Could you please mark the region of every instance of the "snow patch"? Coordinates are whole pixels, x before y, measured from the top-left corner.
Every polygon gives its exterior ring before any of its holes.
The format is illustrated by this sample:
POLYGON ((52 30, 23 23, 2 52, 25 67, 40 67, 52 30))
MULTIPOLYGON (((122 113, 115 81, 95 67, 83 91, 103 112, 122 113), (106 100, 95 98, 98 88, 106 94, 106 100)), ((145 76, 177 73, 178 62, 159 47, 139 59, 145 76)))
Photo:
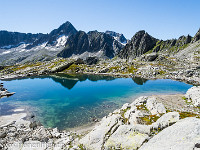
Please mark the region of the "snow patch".
POLYGON ((5 55, 3 54, 7 54, 11 52, 12 51, 5 51, 1 54, 5 55))
POLYGON ((126 42, 121 42, 119 39, 119 37, 113 36, 115 38, 113 39, 117 41, 124 46, 128 43, 126 42))
POLYGON ((47 42, 45 42, 40 45, 43 49, 46 45, 47 43, 47 42))
POLYGON ((56 46, 59 47, 60 46, 64 46, 68 38, 68 36, 62 35, 58 37, 56 46))
POLYGON ((15 45, 9 45, 1 47, 1 49, 9 49, 19 47, 20 45, 24 45, 26 43, 24 42, 20 42, 19 44, 15 45))

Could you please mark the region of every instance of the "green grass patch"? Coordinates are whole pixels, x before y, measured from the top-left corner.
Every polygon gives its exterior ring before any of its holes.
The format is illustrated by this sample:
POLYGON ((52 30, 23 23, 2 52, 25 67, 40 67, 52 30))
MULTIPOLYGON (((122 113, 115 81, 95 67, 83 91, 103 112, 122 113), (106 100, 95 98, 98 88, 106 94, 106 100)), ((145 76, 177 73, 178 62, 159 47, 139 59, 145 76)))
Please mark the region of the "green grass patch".
POLYGON ((125 118, 125 113, 129 110, 130 110, 129 106, 128 108, 120 111, 121 117, 122 115, 123 121, 121 121, 125 124, 129 123, 128 122, 128 118, 125 118))
POLYGON ((161 75, 166 74, 166 72, 162 70, 159 70, 159 74, 161 75))
POLYGON ((179 112, 180 116, 180 119, 183 119, 189 117, 193 117, 200 118, 200 115, 192 113, 193 112, 179 112))
POLYGON ((160 117, 156 115, 147 115, 143 117, 140 117, 141 121, 146 125, 150 125, 158 120, 160 117))
POLYGON ((78 146, 80 149, 81 150, 86 150, 86 149, 83 144, 79 144, 78 146))
POLYGON ((137 107, 137 110, 142 110, 149 111, 143 103, 142 105, 135 106, 137 107))

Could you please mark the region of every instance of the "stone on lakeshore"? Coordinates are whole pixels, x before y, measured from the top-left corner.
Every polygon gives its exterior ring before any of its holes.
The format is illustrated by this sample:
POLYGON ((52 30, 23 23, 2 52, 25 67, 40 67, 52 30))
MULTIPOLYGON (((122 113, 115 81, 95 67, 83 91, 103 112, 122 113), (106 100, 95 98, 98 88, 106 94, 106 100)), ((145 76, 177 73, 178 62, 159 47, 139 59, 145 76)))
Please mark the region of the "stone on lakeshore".
POLYGON ((129 103, 126 103, 122 106, 121 110, 126 110, 124 109, 130 108, 129 103))
MULTIPOLYGON (((136 149, 140 147, 143 143, 143 142, 149 138, 148 134, 141 133, 136 130, 135 126, 127 125, 121 125, 110 137, 105 143, 104 147, 106 150, 113 149, 136 149)), ((141 126, 142 128, 142 125, 141 126)), ((150 129, 149 130, 150 132, 150 129)))
POLYGON ((61 64, 61 65, 54 67, 50 70, 50 73, 53 73, 60 72, 70 67, 74 62, 72 61, 70 62, 66 62, 61 64))
POLYGON ((29 127, 33 129, 33 130, 37 128, 37 122, 35 121, 33 122, 31 122, 29 126, 29 127))
POLYGON ((198 87, 194 86, 188 90, 185 95, 185 97, 189 100, 191 100, 195 107, 196 105, 196 107, 200 106, 200 86, 196 86, 198 87))
POLYGON ((169 126, 174 123, 178 121, 179 121, 179 116, 180 116, 178 112, 171 112, 167 113, 160 117, 156 122, 151 125, 153 129, 157 129, 160 128, 162 129, 169 126))
POLYGON ((46 141, 46 137, 47 138, 51 136, 51 133, 46 129, 42 126, 39 128, 35 129, 32 133, 32 138, 38 139, 40 141, 46 141))
POLYGON ((144 116, 142 112, 138 110, 133 111, 131 114, 130 112, 129 119, 129 123, 132 125, 134 125, 138 123, 138 117, 143 117, 144 116))
POLYGON ((155 100, 157 99, 153 97, 149 97, 147 100, 146 106, 147 108, 151 113, 153 115, 159 114, 166 113, 166 110, 163 104, 161 103, 159 103, 155 100))
POLYGON ((173 125, 167 128, 166 128, 156 135, 146 143, 141 146, 142 147, 138 149, 141 150, 170 150, 168 149, 175 150, 191 150, 195 149, 196 145, 199 143, 200 139, 200 119, 194 118, 190 118, 190 117, 179 121, 173 125))
POLYGON ((115 114, 113 115, 108 117, 104 117, 99 123, 99 125, 95 126, 95 128, 93 130, 80 140, 80 143, 86 146, 86 148, 91 149, 97 150, 101 149, 104 143, 104 141, 106 137, 106 135, 110 134, 114 131, 117 126, 118 123, 121 116, 119 114, 115 114))
POLYGON ((134 102, 129 105, 133 106, 141 105, 147 102, 147 98, 149 97, 146 96, 142 96, 140 97, 135 100, 134 101, 134 102))

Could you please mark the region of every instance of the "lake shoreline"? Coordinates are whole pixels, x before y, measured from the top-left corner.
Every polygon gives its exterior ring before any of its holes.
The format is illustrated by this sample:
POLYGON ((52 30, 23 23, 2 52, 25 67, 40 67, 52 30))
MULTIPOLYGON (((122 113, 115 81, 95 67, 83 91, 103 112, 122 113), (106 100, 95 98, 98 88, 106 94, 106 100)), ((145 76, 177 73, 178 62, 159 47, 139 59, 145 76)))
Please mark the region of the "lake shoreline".
MULTIPOLYGON (((118 109, 114 111, 107 116, 103 118, 100 122, 94 123, 92 126, 88 125, 72 129, 71 131, 60 131, 56 128, 45 128, 38 123, 34 121, 28 121, 23 119, 27 116, 23 109, 14 109, 18 113, 14 115, 0 116, 0 123, 1 137, 5 137, 6 145, 16 149, 19 147, 13 147, 15 142, 15 146, 25 146, 28 144, 32 144, 36 143, 40 145, 46 145, 47 143, 52 147, 56 147, 56 145, 61 148, 68 147, 68 148, 72 147, 79 150, 82 146, 85 149, 93 149, 94 147, 98 147, 100 143, 96 141, 96 142, 92 144, 94 135, 97 136, 96 134, 101 130, 102 134, 106 133, 104 130, 105 126, 111 127, 111 122, 113 117, 118 117, 118 112, 121 114, 126 109, 127 113, 130 108, 137 106, 137 109, 142 112, 149 108, 148 104, 150 100, 155 99, 157 103, 165 106, 165 109, 161 110, 158 109, 157 111, 166 111, 166 113, 163 117, 166 115, 175 114, 179 113, 183 120, 185 117, 189 117, 188 115, 194 116, 195 115, 200 117, 200 114, 198 114, 199 108, 193 107, 191 108, 192 104, 188 104, 184 94, 179 94, 165 95, 161 95, 141 96, 135 99, 132 103, 127 103, 123 105, 121 109, 118 109), (145 101, 145 107, 140 103, 147 100, 147 105, 145 101), (63 141, 58 143, 54 141, 63 141), (18 130, 14 130, 13 128, 14 127, 18 130), (88 135, 90 140, 88 142, 88 135), (12 139, 15 141, 9 141, 12 139), (189 114, 185 112, 190 112, 189 114), (107 122, 107 124, 103 125, 107 122), (15 134, 14 139, 13 138, 15 134)), ((130 124, 121 125, 120 120, 118 120, 120 127, 127 126, 133 126, 132 123, 130 124)), ((109 140, 118 140, 118 136, 114 139, 112 138, 112 134, 114 135, 115 131, 109 136, 109 140)), ((109 146, 108 139, 104 141, 104 146, 107 147, 109 146)), ((142 143, 138 148, 147 145, 142 143)), ((158 134, 154 134, 152 138, 150 135, 150 139, 151 139, 158 134)), ((160 119, 163 115, 158 115, 160 119)), ((129 145, 124 145, 126 149, 129 145)), ((175 120, 169 127, 175 123, 175 120)), ((168 128, 167 126, 163 128, 168 128)), ((126 136, 123 137, 126 139, 126 136)), ((130 131, 126 131, 129 133, 130 131)))
POLYGON ((171 79, 171 80, 183 82, 189 84, 196 85, 196 86, 200 85, 200 78, 196 78, 184 77, 184 76, 180 78, 175 75, 168 76, 170 75, 162 76, 151 76, 135 75, 131 73, 130 74, 114 73, 92 73, 88 72, 78 73, 73 74, 64 72, 56 72, 58 73, 54 73, 36 74, 30 74, 20 75, 16 74, 12 75, 6 75, 0 76, 0 80, 4 81, 8 81, 18 79, 22 79, 36 77, 50 76, 53 75, 58 74, 75 75, 95 75, 104 76, 108 76, 116 78, 132 78, 136 77, 143 78, 148 80, 165 79, 171 79))
MULTIPOLYGON (((27 78, 28 82, 27 81, 28 85, 23 85, 20 87, 25 87, 33 84, 36 86, 31 86, 30 90, 26 87, 27 93, 21 92, 20 88, 17 83, 20 83, 21 81, 16 80, 13 86, 18 88, 17 94, 20 94, 16 97, 10 99, 15 102, 16 103, 10 103, 13 106, 25 107, 30 116, 34 114, 36 121, 40 121, 46 127, 56 127, 61 130, 78 128, 85 127, 88 123, 93 124, 97 120, 101 120, 104 116, 121 107, 125 103, 131 103, 132 101, 140 96, 163 95, 182 94, 191 86, 181 83, 164 79, 156 81, 152 80, 148 81, 144 79, 136 80, 132 79, 116 78, 105 78, 101 76, 98 79, 97 76, 87 76, 83 77, 77 76, 71 76, 74 78, 69 78, 69 76, 57 76, 61 74, 54 74, 56 75, 42 77, 40 81, 40 77, 34 78, 38 81, 33 80, 32 81, 33 77, 27 78), (104 93, 109 90, 108 94, 109 93, 114 93, 118 95, 105 95, 103 98, 102 96, 97 99, 98 104, 92 105, 90 106, 95 108, 91 110, 87 103, 79 106, 78 104, 75 109, 71 109, 72 105, 70 108, 73 113, 67 112, 66 114, 65 111, 69 107, 65 107, 65 110, 59 110, 60 106, 64 105, 65 106, 71 104, 66 100, 67 104, 66 105, 63 96, 71 94, 71 89, 68 89, 68 94, 66 92, 63 88, 67 88, 61 83, 69 83, 64 81, 69 79, 78 82, 79 80, 82 82, 79 82, 80 86, 85 89, 82 81, 90 80, 90 86, 97 86, 96 90, 93 88, 88 89, 84 92, 80 89, 82 93, 92 90, 98 92, 94 95, 101 94, 103 93, 98 91, 100 91, 99 86, 103 88, 107 87, 104 93), (27 104, 23 101, 22 97, 18 97, 23 94, 28 96, 26 99, 30 97, 30 93, 34 91, 31 89, 37 89, 37 91, 43 91, 42 93, 46 93, 48 90, 44 91, 46 88, 41 85, 45 85, 50 81, 52 76, 55 82, 55 83, 60 82, 62 86, 58 85, 63 89, 58 88, 53 90, 48 95, 43 95, 46 97, 36 97, 39 99, 28 100, 27 104), (55 95, 49 95, 55 91, 59 91, 62 90, 64 95, 59 99, 59 97, 54 97, 54 99, 50 98, 55 95), (88 115, 88 117, 82 116, 88 121, 86 121, 79 117, 77 119, 77 115, 84 115, 88 115), (110 82, 101 82, 97 84, 93 81, 104 80, 110 82), (57 106, 55 101, 62 103, 62 105, 57 106), (116 86, 117 91, 109 91, 116 86), (57 119, 59 123, 57 127, 54 120, 57 119), (41 88, 42 89, 38 89, 37 82, 40 84, 41 88), (66 125, 65 123, 72 123, 69 121, 73 121, 73 124, 66 125), (101 110, 101 116, 96 114, 101 110), (75 116, 76 120, 69 119, 75 116), (147 87, 142 91, 142 86, 147 87), (166 86, 170 86, 171 84, 171 88, 166 88, 166 86), (50 107, 46 107, 46 104, 50 105, 50 107), (63 123, 63 127, 58 126, 63 123), (123 91, 127 93, 118 93, 123 91), (16 102, 15 101, 15 98, 19 99, 16 102), (125 86, 124 90, 121 86, 125 86), (57 117, 53 115, 57 115, 60 117, 57 117), (151 87, 155 84, 154 88, 151 87), (163 86, 159 86, 160 83, 163 86), (100 99, 103 99, 102 103, 100 99), (37 102, 39 100, 41 104, 37 102), (37 109, 37 103, 39 104, 37 109), (53 102, 56 105, 52 105, 53 102), (58 115, 56 112, 60 112, 58 115), (49 117, 53 116, 55 117, 49 117)), ((87 98, 90 104, 95 98, 90 94, 91 100, 87 98)), ((87 96, 87 94, 84 94, 83 97, 87 96)), ((79 91, 74 91, 75 93, 79 91)), ((85 86, 88 87, 88 85, 85 86)), ((73 99, 73 97, 70 98, 73 99)))
MULTIPOLYGON (((28 145, 38 144, 42 149, 59 147, 59 149, 65 148, 70 149, 70 148, 79 149, 109 149, 114 146, 117 149, 117 144, 112 144, 114 142, 123 144, 123 140, 133 142, 140 138, 142 142, 136 143, 136 147, 132 147, 132 145, 125 143, 122 148, 125 149, 135 149, 139 148, 145 145, 145 141, 149 141, 160 132, 164 129, 169 127, 177 122, 181 121, 188 117, 200 117, 198 108, 194 107, 192 103, 188 103, 188 100, 183 93, 176 93, 171 90, 171 93, 161 93, 153 91, 149 93, 144 93, 130 97, 129 103, 125 103, 122 107, 117 109, 100 119, 96 122, 92 122, 88 124, 65 130, 59 130, 56 128, 47 128, 37 121, 37 117, 27 110, 32 110, 30 109, 22 109, 22 107, 16 108, 12 111, 16 113, 4 116, 0 116, 0 132, 1 130, 0 141, 2 138, 3 143, 2 147, 17 149, 20 147, 25 147, 28 145), (169 116, 172 121, 166 124, 169 116), (158 122, 160 118, 163 122, 158 122), (140 136, 137 138, 132 135, 140 136), (129 138, 129 136, 133 136, 133 138, 129 138), (168 117, 163 119, 162 117, 168 117)), ((60 79, 66 79, 61 77, 60 79)))

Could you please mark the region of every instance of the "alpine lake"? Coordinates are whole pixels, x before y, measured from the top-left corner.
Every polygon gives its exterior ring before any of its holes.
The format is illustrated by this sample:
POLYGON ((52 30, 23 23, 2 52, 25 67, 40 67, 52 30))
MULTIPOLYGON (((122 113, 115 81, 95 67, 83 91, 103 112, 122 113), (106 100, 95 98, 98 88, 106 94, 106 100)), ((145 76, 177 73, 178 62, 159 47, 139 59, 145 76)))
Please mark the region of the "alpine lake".
POLYGON ((90 75, 79 75, 55 74, 53 75, 34 77, 4 81, 1 81, 10 92, 17 92, 13 96, 0 99, 0 116, 5 115, 12 114, 14 109, 19 108, 23 108, 26 113, 36 115, 35 119, 40 122, 46 127, 56 127, 61 130, 65 129, 67 130, 92 123, 96 119, 100 119, 116 109, 120 108, 124 104, 133 102, 136 97, 158 94, 184 94, 192 85, 177 81, 167 79, 149 80, 138 78, 116 78, 108 76, 90 75))

